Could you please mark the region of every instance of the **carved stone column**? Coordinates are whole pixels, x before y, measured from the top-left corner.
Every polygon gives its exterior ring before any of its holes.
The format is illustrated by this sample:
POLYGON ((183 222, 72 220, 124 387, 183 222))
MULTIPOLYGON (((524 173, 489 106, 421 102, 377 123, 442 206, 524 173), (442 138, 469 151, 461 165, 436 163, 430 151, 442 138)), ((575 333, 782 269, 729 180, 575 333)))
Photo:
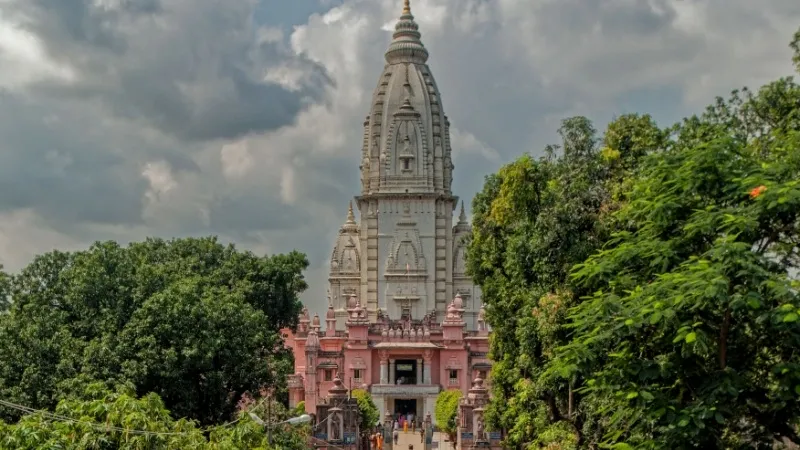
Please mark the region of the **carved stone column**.
POLYGON ((389 380, 388 363, 388 352, 380 352, 380 384, 388 384, 389 380))
POLYGON ((416 384, 424 384, 423 381, 422 368, 423 370, 423 360, 421 359, 417 359, 416 362, 416 371, 415 375, 416 379, 416 384))
POLYGON ((433 352, 429 350, 425 350, 423 353, 423 358, 424 362, 423 369, 423 377, 422 375, 423 384, 428 385, 432 384, 431 377, 431 372, 433 352))
POLYGON ((396 361, 392 358, 389 362, 389 384, 396 384, 396 361))

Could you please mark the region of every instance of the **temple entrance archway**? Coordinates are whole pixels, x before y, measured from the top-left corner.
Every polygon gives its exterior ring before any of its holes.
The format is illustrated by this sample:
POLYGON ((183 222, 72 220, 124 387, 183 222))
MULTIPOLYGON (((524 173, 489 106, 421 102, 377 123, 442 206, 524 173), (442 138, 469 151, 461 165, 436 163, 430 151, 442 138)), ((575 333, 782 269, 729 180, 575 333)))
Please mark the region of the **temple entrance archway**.
POLYGON ((406 416, 410 413, 416 416, 417 412, 417 399, 395 399, 395 415, 399 415, 398 414, 406 416))

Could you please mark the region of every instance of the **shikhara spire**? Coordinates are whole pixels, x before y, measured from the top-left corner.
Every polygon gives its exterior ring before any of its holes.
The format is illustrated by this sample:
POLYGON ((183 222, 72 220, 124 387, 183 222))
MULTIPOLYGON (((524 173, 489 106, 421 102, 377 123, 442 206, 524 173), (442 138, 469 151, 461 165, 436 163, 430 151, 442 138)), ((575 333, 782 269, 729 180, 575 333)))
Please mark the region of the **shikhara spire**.
POLYGON ((463 239, 470 230, 464 211, 459 218, 457 207, 458 198, 452 192, 453 169, 450 127, 432 69, 428 66, 429 54, 421 40, 421 34, 411 10, 410 1, 405 0, 385 55, 387 62, 380 76, 365 120, 360 161, 361 192, 357 199, 358 219, 351 208, 337 238, 332 258, 329 281, 337 323, 343 324, 350 317, 344 300, 355 294, 370 320, 377 320, 379 310, 388 317, 409 317, 417 320, 430 314, 444 316, 447 302, 458 292, 472 306, 464 312, 470 327, 474 327, 481 293, 465 273, 463 239))

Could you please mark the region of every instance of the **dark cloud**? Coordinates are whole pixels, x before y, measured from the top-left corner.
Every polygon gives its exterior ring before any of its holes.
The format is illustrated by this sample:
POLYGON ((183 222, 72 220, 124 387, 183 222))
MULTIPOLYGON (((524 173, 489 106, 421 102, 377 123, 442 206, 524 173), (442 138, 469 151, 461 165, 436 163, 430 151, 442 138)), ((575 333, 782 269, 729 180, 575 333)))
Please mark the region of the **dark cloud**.
POLYGON ((100 2, 92 0, 17 0, 7 5, 10 17, 25 17, 21 25, 40 39, 52 59, 70 67, 77 73, 77 83, 43 82, 36 87, 40 94, 92 98, 104 103, 112 114, 142 122, 178 138, 197 141, 234 138, 246 134, 272 130, 292 123, 309 99, 318 99, 327 81, 324 70, 302 57, 291 54, 283 41, 258 42, 257 25, 252 22, 253 2, 221 2, 206 0, 137 1, 127 0, 100 2), (288 63, 298 65, 311 74, 299 89, 291 90, 264 80, 267 71, 288 63))
POLYGON ((267 228, 272 231, 296 230, 299 224, 309 224, 313 218, 311 211, 305 210, 288 205, 275 202, 265 203, 265 193, 257 191, 249 192, 238 192, 234 195, 228 195, 215 201, 210 210, 209 219, 209 229, 221 233, 243 236, 250 232, 267 228))
POLYGON ((94 117, 88 118, 61 105, 43 105, 38 102, 27 102, 9 93, 0 93, 3 107, 0 111, 0 203, 0 211, 27 208, 36 210, 44 220, 53 224, 91 222, 106 224, 132 224, 141 222, 141 202, 146 186, 136 173, 130 173, 124 170, 127 164, 122 149, 113 149, 103 146, 92 136, 101 126, 93 122, 94 117))
MULTIPOLYGON (((293 55, 283 39, 260 40, 258 25, 252 22, 253 1, 178 0, 74 0, 13 0, 3 3, 4 20, 34 37, 44 50, 44 56, 71 71, 71 77, 44 77, 23 88, 0 90, 0 213, 21 209, 32 210, 48 225, 62 232, 84 234, 87 224, 115 226, 142 226, 149 181, 141 175, 145 164, 164 160, 171 177, 214 178, 213 167, 200 168, 196 156, 219 148, 218 140, 274 130, 292 123, 307 104, 320 96, 328 82, 324 70, 302 56, 293 55), (306 74, 292 90, 264 80, 266 72, 287 65, 306 74)), ((234 231, 287 227, 291 220, 301 220, 303 214, 291 213, 277 201, 269 201, 269 191, 236 199, 226 198, 209 207, 209 223, 195 220, 200 203, 176 208, 177 222, 161 217, 171 230, 199 233, 230 228, 234 231)))

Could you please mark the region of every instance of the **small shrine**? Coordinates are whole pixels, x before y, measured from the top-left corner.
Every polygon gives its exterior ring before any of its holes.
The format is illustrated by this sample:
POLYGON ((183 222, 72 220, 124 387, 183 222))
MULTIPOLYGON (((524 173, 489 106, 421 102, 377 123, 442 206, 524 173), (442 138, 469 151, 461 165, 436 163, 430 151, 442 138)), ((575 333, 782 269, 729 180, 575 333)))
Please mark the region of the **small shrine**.
POLYGON ((501 444, 502 436, 501 432, 491 432, 486 428, 485 417, 485 408, 489 401, 488 389, 483 385, 484 381, 479 377, 474 380, 466 396, 459 401, 458 421, 459 425, 458 434, 458 449, 466 450, 473 449, 485 449, 498 450, 502 448, 501 444))
POLYGON ((315 448, 324 449, 356 448, 359 431, 358 427, 359 415, 357 400, 349 395, 349 391, 343 384, 342 380, 337 376, 333 381, 333 385, 329 391, 325 401, 317 404, 316 411, 316 421, 313 433, 315 448))

